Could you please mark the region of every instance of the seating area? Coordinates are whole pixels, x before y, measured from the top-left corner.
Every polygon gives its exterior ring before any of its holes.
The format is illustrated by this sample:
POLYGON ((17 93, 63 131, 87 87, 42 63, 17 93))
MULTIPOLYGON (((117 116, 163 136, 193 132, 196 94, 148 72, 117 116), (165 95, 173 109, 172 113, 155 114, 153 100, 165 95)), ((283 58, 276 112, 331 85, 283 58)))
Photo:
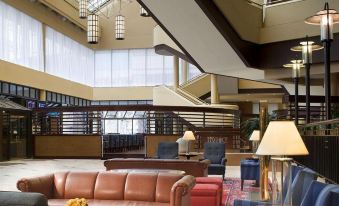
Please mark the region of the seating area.
POLYGON ((339 0, 326 1, 312 0, 0 0, 0 206, 260 206, 264 205, 305 206, 339 206, 339 0))

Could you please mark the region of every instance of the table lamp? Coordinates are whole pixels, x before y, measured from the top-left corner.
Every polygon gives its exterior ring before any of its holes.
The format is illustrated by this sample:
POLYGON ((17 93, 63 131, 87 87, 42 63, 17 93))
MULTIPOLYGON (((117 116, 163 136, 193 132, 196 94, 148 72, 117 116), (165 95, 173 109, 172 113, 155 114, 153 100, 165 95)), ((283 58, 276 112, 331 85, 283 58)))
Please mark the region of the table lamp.
POLYGON ((253 131, 251 135, 249 140, 252 141, 253 147, 253 151, 255 151, 257 149, 259 140, 260 140, 260 131, 258 130, 253 130, 253 131))
MULTIPOLYGON (((309 154, 307 149, 298 131, 298 130, 293 121, 271 121, 267 128, 256 152, 257 155, 261 155, 276 156, 270 159, 281 162, 281 193, 283 190, 283 165, 285 161, 288 165, 289 170, 290 168, 290 163, 293 158, 287 158, 287 156, 305 155, 309 154)), ((274 166, 272 174, 274 182, 276 175, 276 169, 274 166)), ((291 177, 288 186, 288 191, 290 191, 291 181, 291 177)), ((283 204, 283 201, 281 197, 281 204, 283 204)), ((292 175, 289 176, 292 177, 292 175)))
POLYGON ((194 141, 195 139, 194 133, 191 131, 185 131, 183 138, 183 139, 187 141, 187 151, 188 155, 190 153, 189 149, 190 141, 194 141))

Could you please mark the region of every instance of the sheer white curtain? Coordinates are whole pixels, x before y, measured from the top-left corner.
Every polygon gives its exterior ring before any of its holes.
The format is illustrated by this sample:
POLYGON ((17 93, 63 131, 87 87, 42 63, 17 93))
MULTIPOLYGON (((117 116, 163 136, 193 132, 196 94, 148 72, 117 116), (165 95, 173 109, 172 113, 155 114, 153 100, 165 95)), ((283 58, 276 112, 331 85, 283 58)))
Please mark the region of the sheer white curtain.
POLYGON ((112 79, 111 81, 112 75, 112 65, 111 52, 109 51, 98 51, 96 52, 95 53, 95 87, 111 87, 112 85, 112 79))
POLYGON ((17 10, 1 1, 0 2, 0 59, 17 64, 37 70, 43 71, 43 42, 42 27, 42 23, 27 15, 22 12, 17 10))
POLYGON ((155 53, 154 49, 147 49, 146 52, 146 77, 146 86, 162 85, 164 81, 163 82, 164 64, 164 57, 155 53))
POLYGON ((45 69, 47 73, 67 79, 91 86, 93 86, 94 82, 94 51, 86 47, 49 27, 46 27, 46 43, 45 41, 46 49, 46 67, 45 69))
POLYGON ((112 87, 118 87, 129 86, 129 54, 128 50, 112 50, 112 87))
POLYGON ((146 84, 146 50, 144 49, 132 49, 130 50, 129 51, 129 86, 145 86, 146 84))

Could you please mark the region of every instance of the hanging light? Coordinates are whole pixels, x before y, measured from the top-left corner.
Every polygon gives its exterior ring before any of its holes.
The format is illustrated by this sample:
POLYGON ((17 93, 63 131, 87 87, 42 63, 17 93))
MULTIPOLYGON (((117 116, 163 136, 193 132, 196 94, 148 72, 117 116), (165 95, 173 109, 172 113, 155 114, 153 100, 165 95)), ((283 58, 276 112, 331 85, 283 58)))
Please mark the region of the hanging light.
POLYGON ((317 12, 316 15, 314 15, 305 19, 305 23, 315 25, 320 25, 321 31, 321 41, 328 40, 333 40, 333 24, 339 23, 339 13, 337 13, 337 11, 333 9, 329 9, 329 7, 328 3, 325 3, 325 5, 324 10, 317 12))
POLYGON ((121 0, 120 0, 120 4, 119 13, 115 18, 115 39, 118 40, 124 40, 125 32, 125 18, 122 14, 121 16, 121 0))
POLYGON ((294 78, 298 78, 300 75, 300 69, 304 67, 303 62, 303 60, 291 60, 291 63, 283 65, 283 67, 290 68, 292 68, 292 77, 294 78))
POLYGON ((150 17, 150 15, 141 5, 140 7, 140 16, 145 17, 150 17))
POLYGON ((89 14, 87 18, 87 30, 88 28, 87 35, 87 39, 88 43, 93 44, 97 44, 99 40, 99 18, 97 14, 91 13, 93 14, 89 14))
POLYGON ((87 18, 88 12, 88 0, 79 0, 79 16, 82 20, 83 19, 87 18))

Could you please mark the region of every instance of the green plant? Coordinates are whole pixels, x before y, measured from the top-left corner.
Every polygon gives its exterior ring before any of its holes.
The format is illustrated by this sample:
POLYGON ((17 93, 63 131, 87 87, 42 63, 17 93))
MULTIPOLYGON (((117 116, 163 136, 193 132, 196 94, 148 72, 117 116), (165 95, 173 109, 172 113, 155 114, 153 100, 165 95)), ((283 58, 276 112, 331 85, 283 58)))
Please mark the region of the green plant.
MULTIPOLYGON (((259 117, 254 117, 256 118, 251 118, 246 120, 246 121, 241 122, 240 128, 241 132, 245 137, 249 139, 254 130, 258 130, 260 129, 259 122, 259 117)), ((273 111, 268 117, 269 121, 276 120, 277 115, 275 111, 273 111)))
POLYGON ((259 118, 255 117, 256 118, 251 118, 247 120, 242 122, 240 126, 241 132, 245 137, 250 138, 251 134, 252 134, 253 130, 259 130, 259 118))

